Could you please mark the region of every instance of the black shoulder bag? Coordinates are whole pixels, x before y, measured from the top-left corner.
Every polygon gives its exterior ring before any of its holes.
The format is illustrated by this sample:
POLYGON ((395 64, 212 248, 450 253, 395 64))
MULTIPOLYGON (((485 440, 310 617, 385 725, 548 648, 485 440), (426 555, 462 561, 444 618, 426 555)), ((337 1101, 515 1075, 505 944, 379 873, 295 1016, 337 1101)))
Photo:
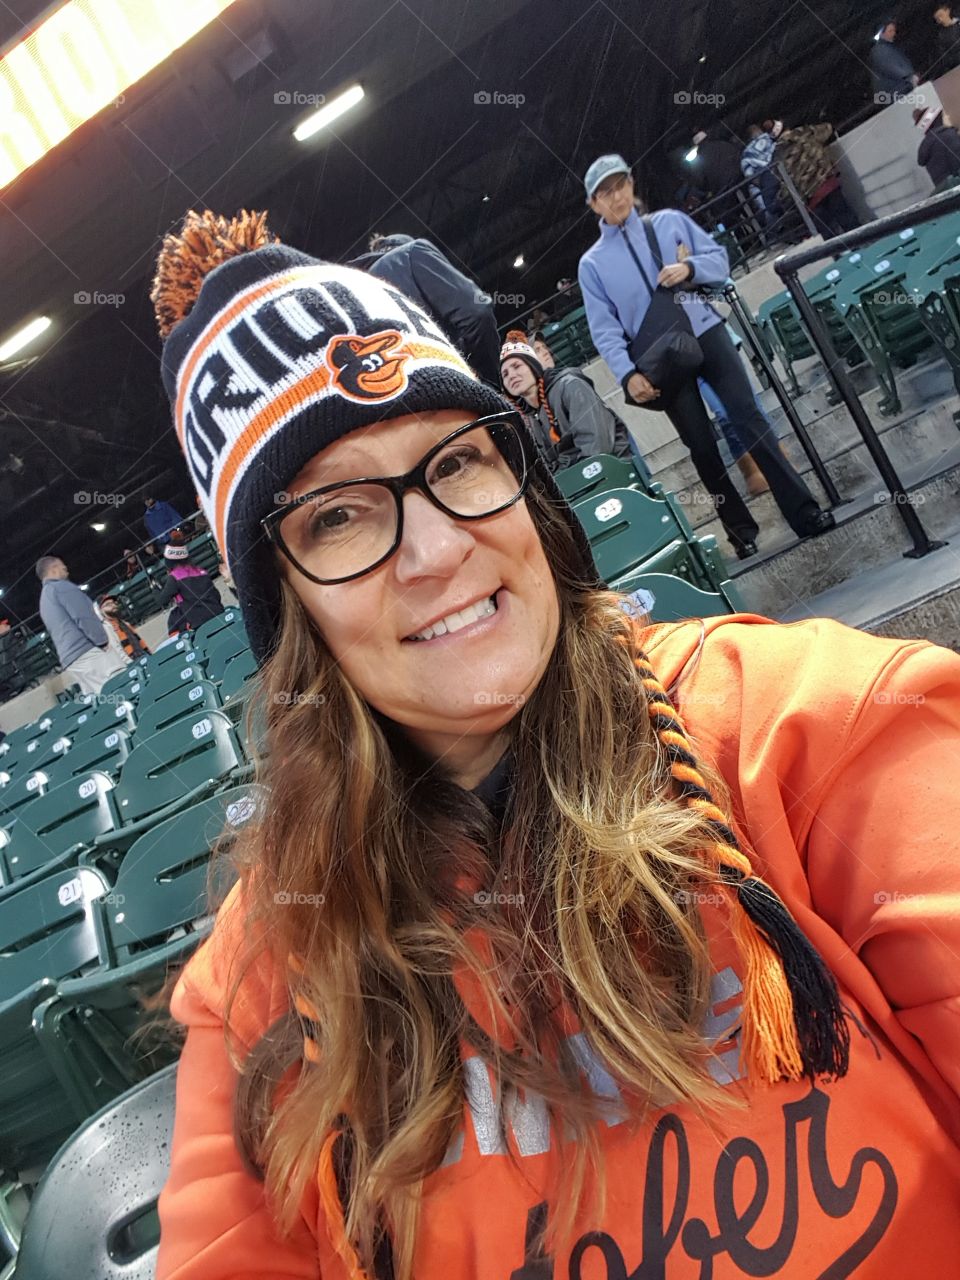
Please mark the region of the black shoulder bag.
MULTIPOLYGON (((678 299, 674 290, 652 284, 631 243, 625 227, 620 228, 629 252, 650 294, 650 303, 637 333, 630 343, 628 350, 636 368, 661 393, 656 399, 642 403, 645 409, 666 410, 680 386, 696 376, 703 363, 703 352, 695 336, 683 302, 678 299)), ((643 216, 642 222, 658 273, 663 265, 661 253, 650 219, 643 216)))

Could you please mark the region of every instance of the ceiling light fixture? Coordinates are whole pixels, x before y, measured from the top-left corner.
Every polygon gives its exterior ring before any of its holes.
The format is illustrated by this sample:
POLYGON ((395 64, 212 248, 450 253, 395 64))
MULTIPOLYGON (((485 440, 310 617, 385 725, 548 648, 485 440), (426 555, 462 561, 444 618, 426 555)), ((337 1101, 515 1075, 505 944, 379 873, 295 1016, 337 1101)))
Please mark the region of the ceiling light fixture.
POLYGON ((512 264, 514 268, 518 269, 522 268, 525 264, 525 260, 523 255, 521 252, 514 260, 512 264))
POLYGON ((692 163, 698 158, 698 146, 694 145, 690 150, 688 150, 684 157, 686 161, 692 163))
POLYGON ((52 320, 46 316, 41 316, 31 321, 12 334, 0 347, 0 362, 7 360, 17 353, 50 327, 52 320))
POLYGON ((91 524, 91 528, 96 532, 101 533, 105 531, 107 527, 105 523, 99 522, 91 524))
POLYGON ((304 141, 331 123, 363 99, 365 95, 361 85, 356 84, 337 96, 301 122, 294 130, 294 138, 298 141, 304 141))

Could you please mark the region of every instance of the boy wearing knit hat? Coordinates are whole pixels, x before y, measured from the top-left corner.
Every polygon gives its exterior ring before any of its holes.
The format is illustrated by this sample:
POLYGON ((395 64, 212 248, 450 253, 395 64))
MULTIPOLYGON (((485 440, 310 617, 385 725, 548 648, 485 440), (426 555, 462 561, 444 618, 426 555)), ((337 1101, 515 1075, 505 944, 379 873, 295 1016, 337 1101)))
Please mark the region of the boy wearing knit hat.
POLYGON ((569 368, 546 368, 522 330, 511 330, 507 335, 500 354, 501 381, 506 392, 532 420, 536 441, 551 471, 556 472, 601 453, 626 458, 633 456, 632 441, 625 425, 597 394, 592 383, 580 370, 569 368))

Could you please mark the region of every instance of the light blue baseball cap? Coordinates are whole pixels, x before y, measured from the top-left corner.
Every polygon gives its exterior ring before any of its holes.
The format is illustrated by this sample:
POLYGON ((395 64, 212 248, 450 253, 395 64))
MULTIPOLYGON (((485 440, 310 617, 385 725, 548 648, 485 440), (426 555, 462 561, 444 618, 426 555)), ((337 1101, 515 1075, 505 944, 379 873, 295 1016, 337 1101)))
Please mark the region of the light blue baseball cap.
POLYGON ((598 187, 610 175, 620 173, 630 174, 630 166, 622 156, 617 154, 608 154, 600 157, 593 162, 588 169, 584 181, 586 195, 588 200, 592 199, 598 187))

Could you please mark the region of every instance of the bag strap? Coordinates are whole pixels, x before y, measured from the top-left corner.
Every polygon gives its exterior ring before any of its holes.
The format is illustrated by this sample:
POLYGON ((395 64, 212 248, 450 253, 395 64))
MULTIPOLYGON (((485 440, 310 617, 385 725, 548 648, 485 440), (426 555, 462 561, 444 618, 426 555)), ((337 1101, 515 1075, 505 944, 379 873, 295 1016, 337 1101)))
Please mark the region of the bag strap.
POLYGON ((644 215, 641 220, 643 224, 651 254, 659 272, 663 266, 662 256, 657 238, 652 225, 652 221, 649 215, 644 215))
POLYGON ((658 286, 652 284, 631 242, 625 225, 621 223, 620 230, 629 252, 652 298, 658 286))

